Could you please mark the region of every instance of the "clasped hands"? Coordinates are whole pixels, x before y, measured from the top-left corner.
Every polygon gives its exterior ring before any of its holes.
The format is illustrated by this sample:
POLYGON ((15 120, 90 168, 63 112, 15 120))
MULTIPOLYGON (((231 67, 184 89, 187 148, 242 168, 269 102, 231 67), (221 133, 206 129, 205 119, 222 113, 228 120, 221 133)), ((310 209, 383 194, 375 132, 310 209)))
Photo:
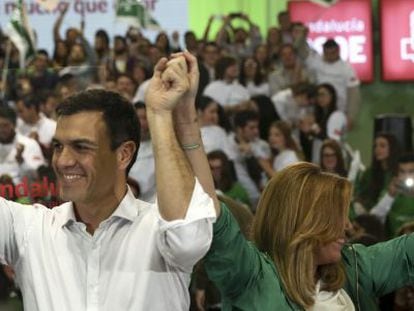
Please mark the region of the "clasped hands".
POLYGON ((192 54, 187 51, 184 52, 172 54, 170 60, 163 58, 158 62, 154 69, 154 73, 146 93, 145 100, 147 107, 154 114, 172 113, 177 106, 181 103, 185 103, 189 100, 194 101, 197 92, 199 76, 197 60, 192 54))

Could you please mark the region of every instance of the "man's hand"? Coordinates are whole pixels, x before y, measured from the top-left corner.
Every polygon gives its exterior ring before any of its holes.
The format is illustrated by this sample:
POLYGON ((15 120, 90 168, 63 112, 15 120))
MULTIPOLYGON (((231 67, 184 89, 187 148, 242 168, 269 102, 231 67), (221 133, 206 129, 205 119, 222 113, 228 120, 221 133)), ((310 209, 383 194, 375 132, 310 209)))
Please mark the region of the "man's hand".
POLYGON ((162 58, 157 64, 154 69, 154 74, 151 80, 146 94, 145 101, 148 106, 148 108, 154 112, 172 112, 178 103, 179 99, 189 91, 190 85, 187 70, 187 65, 184 66, 185 62, 175 61, 174 59, 168 62, 166 58, 162 58))

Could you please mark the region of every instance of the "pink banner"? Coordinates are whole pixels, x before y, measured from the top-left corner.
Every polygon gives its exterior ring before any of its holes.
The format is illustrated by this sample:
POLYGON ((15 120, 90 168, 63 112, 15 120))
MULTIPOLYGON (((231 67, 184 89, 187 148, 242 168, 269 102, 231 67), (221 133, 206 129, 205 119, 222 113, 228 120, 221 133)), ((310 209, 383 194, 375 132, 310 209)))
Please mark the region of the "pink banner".
POLYGON ((308 1, 289 1, 289 10, 292 21, 299 21, 304 23, 309 29, 308 41, 312 47, 321 53, 323 43, 329 38, 334 38, 340 46, 341 58, 349 62, 354 68, 360 80, 365 82, 369 82, 373 80, 372 12, 371 0, 341 0, 329 7, 325 7, 308 1))
POLYGON ((399 81, 414 80, 414 1, 410 0, 382 0, 380 3, 381 42, 382 68, 382 75, 384 80, 391 81, 399 81))

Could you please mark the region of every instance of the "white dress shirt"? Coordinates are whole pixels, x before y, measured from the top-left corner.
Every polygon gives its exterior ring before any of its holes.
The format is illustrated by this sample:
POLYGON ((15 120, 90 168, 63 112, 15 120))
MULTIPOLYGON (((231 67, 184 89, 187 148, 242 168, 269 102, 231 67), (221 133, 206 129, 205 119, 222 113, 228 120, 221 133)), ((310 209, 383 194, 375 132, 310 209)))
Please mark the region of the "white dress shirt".
POLYGON ((224 129, 219 126, 215 125, 210 125, 208 126, 203 126, 200 128, 201 136, 205 151, 207 154, 213 151, 218 150, 222 151, 229 157, 231 156, 231 152, 229 151, 228 144, 228 139, 227 134, 224 129))
POLYGON ((277 172, 283 169, 289 165, 298 162, 299 160, 295 151, 288 149, 281 151, 274 159, 273 164, 273 169, 277 172))
POLYGON ((189 310, 189 301, 188 287, 193 266, 207 251, 212 241, 212 223, 216 217, 212 199, 202 189, 197 180, 185 219, 167 222, 160 217, 157 206, 135 199, 130 189, 113 214, 101 224, 92 237, 86 230, 86 226, 76 220, 72 202, 65 203, 53 209, 48 209, 41 205, 22 205, 0 198, 0 261, 12 264, 15 269, 18 283, 22 291, 25 310, 32 311, 66 311, 129 310, 144 311, 189 310))

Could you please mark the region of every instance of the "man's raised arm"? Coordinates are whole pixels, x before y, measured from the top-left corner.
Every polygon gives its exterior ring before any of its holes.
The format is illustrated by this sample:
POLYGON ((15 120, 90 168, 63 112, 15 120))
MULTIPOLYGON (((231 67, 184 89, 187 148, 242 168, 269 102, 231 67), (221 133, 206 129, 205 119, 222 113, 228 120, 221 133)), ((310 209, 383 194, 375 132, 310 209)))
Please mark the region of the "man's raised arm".
POLYGON ((184 219, 190 202, 195 183, 194 174, 184 153, 176 138, 173 123, 173 111, 183 94, 187 92, 189 88, 189 81, 185 62, 175 62, 167 64, 167 59, 164 58, 159 61, 154 70, 154 74, 151 80, 146 94, 147 114, 151 136, 153 143, 155 163, 155 170, 159 211, 164 220, 170 221, 180 219, 184 219))

